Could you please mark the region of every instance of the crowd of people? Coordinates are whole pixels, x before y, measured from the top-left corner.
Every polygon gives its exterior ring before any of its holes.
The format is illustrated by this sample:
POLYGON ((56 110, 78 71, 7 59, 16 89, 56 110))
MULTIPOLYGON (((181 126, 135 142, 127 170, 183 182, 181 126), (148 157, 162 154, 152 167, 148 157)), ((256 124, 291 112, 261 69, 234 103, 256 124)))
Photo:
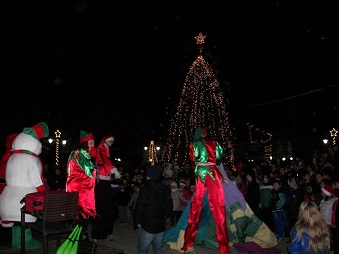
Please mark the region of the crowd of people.
MULTIPOLYGON (((306 208, 310 208, 314 203, 322 221, 328 227, 330 241, 329 251, 336 254, 339 250, 339 216, 339 209, 337 209, 337 205, 339 194, 339 176, 338 169, 334 163, 327 162, 321 163, 307 163, 300 158, 296 158, 291 164, 280 164, 276 163, 266 164, 265 163, 255 164, 241 162, 237 164, 235 171, 229 171, 230 177, 238 187, 244 196, 254 213, 273 230, 279 242, 286 237, 290 239, 286 242, 294 245, 296 236, 300 237, 300 233, 296 234, 294 226, 300 224, 300 209, 305 213, 306 208), (313 202, 311 203, 302 203, 304 202, 313 202), (254 185, 253 180, 256 182, 254 185)), ((311 231, 315 230, 312 223, 308 225, 311 231)), ((292 252, 290 253, 321 253, 319 252, 292 252)), ((323 232, 322 237, 326 237, 327 232, 323 232)))
MULTIPOLYGON (((207 128, 197 128, 195 136, 190 144, 189 156, 190 161, 181 166, 168 163, 159 165, 155 162, 144 165, 136 166, 134 170, 115 165, 110 156, 110 148, 114 142, 114 137, 110 135, 104 136, 96 147, 93 134, 80 129, 79 139, 68 158, 64 176, 60 168, 56 168, 51 176, 44 176, 43 164, 39 157, 42 147, 39 139, 48 136, 48 126, 43 122, 31 128, 25 128, 21 134, 10 134, 6 146, 6 150, 1 167, 1 203, 0 216, 2 226, 16 228, 20 220, 20 208, 17 203, 12 210, 18 210, 14 217, 8 209, 13 201, 6 196, 20 192, 20 199, 28 192, 51 190, 79 191, 79 222, 83 227, 82 238, 94 242, 101 238, 113 241, 113 227, 116 220, 120 223, 132 223, 138 234, 137 254, 147 253, 152 242, 153 253, 161 253, 162 238, 167 226, 174 227, 189 203, 188 222, 184 237, 184 242, 181 250, 185 252, 193 249, 195 235, 199 222, 203 198, 207 190, 209 195, 208 200, 212 215, 216 223, 216 235, 221 253, 230 253, 227 229, 225 193, 223 183, 229 180, 236 186, 253 213, 271 229, 279 242, 288 237, 290 253, 297 253, 304 248, 305 253, 335 253, 339 251, 339 210, 337 206, 339 195, 339 176, 336 165, 327 162, 322 164, 308 163, 297 157, 291 164, 265 163, 246 163, 240 160, 235 163, 235 168, 225 168, 226 178, 221 172, 219 167, 224 155, 219 143, 207 137, 207 128), (27 174, 35 178, 30 181, 32 185, 23 193, 17 183, 18 179, 15 174, 23 175, 23 168, 15 169, 19 164, 11 161, 17 157, 21 160, 32 160, 36 171, 27 170, 27 174), (302 232, 307 229, 307 240, 302 232), (319 252, 320 248, 329 252, 319 252), (34 141, 34 147, 29 150, 34 141), (316 244, 319 239, 322 244, 316 244)), ((25 185, 27 177, 20 183, 25 185)), ((19 248, 16 241, 13 247, 19 248)), ((18 196, 15 201, 20 201, 18 196)))

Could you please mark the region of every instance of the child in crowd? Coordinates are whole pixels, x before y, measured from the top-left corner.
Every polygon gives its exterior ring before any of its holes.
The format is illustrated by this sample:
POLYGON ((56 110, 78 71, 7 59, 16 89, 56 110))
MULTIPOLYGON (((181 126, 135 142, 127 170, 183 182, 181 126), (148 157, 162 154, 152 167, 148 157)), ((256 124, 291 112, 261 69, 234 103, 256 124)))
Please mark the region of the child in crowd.
POLYGON ((279 178, 275 178, 273 181, 273 189, 271 202, 271 206, 273 217, 275 235, 276 235, 278 241, 280 241, 284 240, 284 225, 285 217, 284 219, 285 213, 284 209, 285 201, 285 194, 282 192, 281 187, 281 182, 279 178))

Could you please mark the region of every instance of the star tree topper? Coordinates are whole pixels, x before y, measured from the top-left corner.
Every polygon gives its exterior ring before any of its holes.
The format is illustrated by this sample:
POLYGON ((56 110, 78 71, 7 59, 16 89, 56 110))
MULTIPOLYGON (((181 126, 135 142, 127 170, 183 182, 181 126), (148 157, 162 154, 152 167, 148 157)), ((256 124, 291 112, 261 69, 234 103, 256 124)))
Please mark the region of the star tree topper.
POLYGON ((204 41, 206 37, 206 35, 202 35, 201 31, 198 35, 199 36, 195 36, 196 41, 197 39, 196 44, 199 44, 200 45, 205 43, 205 41, 204 41))

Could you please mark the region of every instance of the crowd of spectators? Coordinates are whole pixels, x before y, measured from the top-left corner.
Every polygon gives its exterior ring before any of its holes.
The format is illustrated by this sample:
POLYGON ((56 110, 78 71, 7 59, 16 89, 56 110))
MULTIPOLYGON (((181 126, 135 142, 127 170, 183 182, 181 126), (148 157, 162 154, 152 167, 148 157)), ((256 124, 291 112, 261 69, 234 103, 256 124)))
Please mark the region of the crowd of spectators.
MULTIPOLYGON (((300 206, 303 201, 314 201, 319 210, 330 230, 332 242, 331 249, 337 248, 334 239, 339 239, 339 233, 335 234, 337 229, 339 232, 339 219, 337 220, 335 215, 337 199, 339 195, 339 175, 337 166, 328 162, 322 164, 306 163, 301 158, 296 158, 292 163, 288 164, 270 163, 245 163, 242 161, 236 164, 234 169, 227 169, 227 174, 244 196, 246 201, 252 210, 276 235, 277 239, 282 241, 285 237, 290 238, 290 233, 297 220, 300 206)), ((173 202, 173 209, 171 217, 169 221, 170 226, 174 226, 179 219, 183 211, 190 200, 194 191, 194 170, 189 163, 182 166, 167 163, 161 165, 162 175, 162 183, 170 189, 173 202)), ((144 185, 145 181, 147 165, 137 167, 133 170, 128 170, 122 166, 118 168, 122 177, 111 184, 118 186, 116 196, 116 212, 119 223, 127 223, 133 221, 133 212, 140 188, 144 185)))
POLYGON ((326 162, 322 164, 313 163, 307 163, 302 159, 297 157, 291 164, 282 164, 274 163, 268 164, 264 163, 256 164, 242 162, 236 165, 235 170, 228 170, 229 176, 243 194, 248 204, 256 215, 271 228, 276 235, 278 240, 282 240, 286 237, 290 238, 290 232, 297 220, 300 206, 303 201, 313 201, 317 206, 331 233, 331 250, 336 249, 336 242, 334 239, 339 238, 339 233, 335 234, 339 224, 336 218, 336 205, 339 194, 339 171, 335 163, 326 162), (256 184, 253 184, 253 179, 255 179, 256 184))

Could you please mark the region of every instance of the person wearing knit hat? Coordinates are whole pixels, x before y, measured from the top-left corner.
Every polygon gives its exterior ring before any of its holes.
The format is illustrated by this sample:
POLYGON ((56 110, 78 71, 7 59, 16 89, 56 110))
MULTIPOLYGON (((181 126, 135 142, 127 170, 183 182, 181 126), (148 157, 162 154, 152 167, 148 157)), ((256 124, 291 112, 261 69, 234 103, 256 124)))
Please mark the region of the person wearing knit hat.
POLYGON ((114 138, 111 134, 103 137, 100 143, 97 148, 96 162, 98 169, 98 182, 95 188, 96 204, 97 212, 100 218, 100 219, 96 221, 92 234, 93 240, 103 239, 107 239, 113 242, 113 227, 115 219, 116 209, 113 195, 112 194, 111 179, 120 179, 121 175, 117 168, 113 163, 110 157, 110 148, 114 142, 114 138))
POLYGON ((333 206, 336 200, 335 193, 334 189, 329 185, 326 184, 321 187, 321 190, 322 200, 320 201, 319 208, 320 213, 324 219, 331 232, 331 238, 330 251, 334 251, 333 250, 334 243, 333 245, 334 238, 333 237, 335 232, 335 228, 333 227, 332 222, 333 206))
POLYGON ((105 140, 105 142, 112 142, 112 145, 114 141, 114 137, 112 136, 107 136, 105 140))
POLYGON ((88 230, 89 218, 93 218, 97 215, 96 211, 95 200, 95 191, 96 175, 95 156, 94 137, 92 133, 88 134, 87 132, 80 130, 80 144, 73 150, 71 152, 68 158, 67 167, 66 192, 78 192, 79 194, 78 201, 79 213, 79 223, 82 227, 82 238, 87 238, 90 233, 88 230))
POLYGON ((80 142, 83 143, 87 141, 94 140, 94 137, 92 133, 89 133, 83 130, 80 130, 80 142))
POLYGON ((80 143, 86 143, 87 141, 89 153, 94 160, 93 162, 95 163, 96 151, 95 145, 95 141, 93 133, 89 133, 83 130, 80 130, 80 143))
POLYGON ((149 166, 151 167, 147 168, 146 173, 146 177, 149 178, 145 180, 148 180, 155 181, 160 180, 161 175, 161 171, 158 166, 149 166))
POLYGON ((187 185, 184 179, 183 179, 179 181, 179 185, 180 203, 180 210, 183 211, 186 207, 188 203, 191 198, 191 193, 190 193, 187 185))
POLYGON ((334 196, 335 192, 333 188, 332 187, 328 185, 323 185, 325 186, 321 187, 322 192, 327 196, 330 197, 330 196, 334 196))
MULTIPOLYGON (((0 196, 0 217, 5 221, 12 221, 15 223, 12 227, 12 247, 16 249, 20 249, 21 245, 20 237, 21 233, 20 223, 21 221, 21 209, 23 205, 20 201, 29 193, 32 193, 45 191, 43 172, 43 164, 39 156, 42 150, 42 144, 40 139, 48 137, 49 133, 48 125, 44 122, 41 122, 31 127, 27 127, 23 128, 23 131, 16 136, 12 143, 12 153, 7 162, 6 169, 6 186, 0 196)), ((30 229, 26 229, 25 245, 27 249, 34 249, 40 247, 40 242, 32 237, 30 229)), ((24 219, 28 223, 32 223, 36 222, 37 218, 27 214, 24 219)))

